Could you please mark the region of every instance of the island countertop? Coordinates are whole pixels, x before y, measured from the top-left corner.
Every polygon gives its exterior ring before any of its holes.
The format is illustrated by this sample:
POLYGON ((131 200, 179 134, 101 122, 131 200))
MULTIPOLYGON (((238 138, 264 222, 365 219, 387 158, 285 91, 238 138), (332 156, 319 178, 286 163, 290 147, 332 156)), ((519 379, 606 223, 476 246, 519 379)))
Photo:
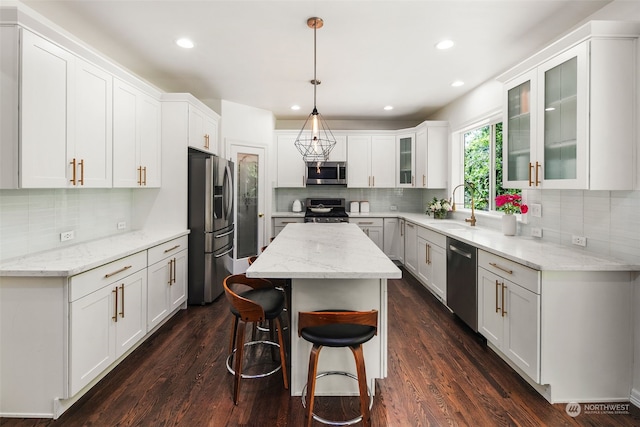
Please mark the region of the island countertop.
POLYGON ((345 279, 356 278, 400 278, 402 274, 400 269, 368 238, 356 224, 342 223, 323 224, 319 223, 297 223, 288 225, 248 269, 246 273, 248 277, 277 278, 341 278, 345 279))

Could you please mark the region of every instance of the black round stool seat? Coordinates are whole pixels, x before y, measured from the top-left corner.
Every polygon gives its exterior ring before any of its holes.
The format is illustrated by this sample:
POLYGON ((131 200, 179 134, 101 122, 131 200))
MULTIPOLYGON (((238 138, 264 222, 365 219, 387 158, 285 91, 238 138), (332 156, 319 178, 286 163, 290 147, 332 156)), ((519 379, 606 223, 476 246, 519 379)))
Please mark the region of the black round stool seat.
POLYGON ((376 328, 370 326, 351 324, 332 324, 328 325, 309 327, 303 328, 300 333, 305 340, 317 345, 331 347, 345 347, 363 344, 373 338, 376 333, 376 328))
MULTIPOLYGON (((239 296, 250 300, 256 303, 262 307, 264 311, 266 320, 274 319, 280 315, 285 306, 285 298, 282 292, 274 288, 267 289, 261 288, 263 289, 253 289, 239 294, 239 296)), ((241 317, 239 311, 232 305, 229 310, 237 317, 241 317)))

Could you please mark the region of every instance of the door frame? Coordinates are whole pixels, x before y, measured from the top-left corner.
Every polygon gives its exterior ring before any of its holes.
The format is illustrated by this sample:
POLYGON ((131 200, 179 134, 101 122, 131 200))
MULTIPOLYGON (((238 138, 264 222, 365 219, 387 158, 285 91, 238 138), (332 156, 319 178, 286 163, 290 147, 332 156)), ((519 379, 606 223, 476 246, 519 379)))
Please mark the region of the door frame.
POLYGON ((267 228, 266 219, 271 216, 266 214, 267 204, 267 199, 266 195, 267 189, 267 179, 268 175, 266 170, 267 160, 267 148, 262 144, 231 140, 228 145, 229 149, 229 158, 234 164, 236 169, 234 172, 234 194, 235 201, 234 222, 236 229, 236 233, 234 233, 233 274, 239 274, 245 272, 248 267, 247 257, 237 259, 237 233, 238 227, 237 223, 238 201, 238 187, 237 172, 238 164, 237 159, 239 153, 258 155, 258 211, 263 216, 258 218, 258 225, 256 255, 259 254, 260 248, 266 245, 266 234, 267 228))

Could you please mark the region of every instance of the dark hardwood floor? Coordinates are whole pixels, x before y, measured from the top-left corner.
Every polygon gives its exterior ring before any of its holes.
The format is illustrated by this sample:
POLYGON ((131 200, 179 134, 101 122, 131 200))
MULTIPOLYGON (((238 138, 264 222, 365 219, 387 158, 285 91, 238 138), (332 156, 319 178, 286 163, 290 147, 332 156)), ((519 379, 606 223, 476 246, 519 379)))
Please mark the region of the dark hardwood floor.
MULTIPOLYGON (((564 404, 550 405, 483 343, 482 339, 459 321, 410 275, 404 271, 404 280, 389 280, 389 353, 388 378, 377 381, 376 394, 372 410, 372 425, 377 426, 595 426, 640 426, 640 413, 631 405, 631 415, 581 414, 574 418, 567 415, 564 404)), ((0 419, 1 426, 302 426, 304 416, 299 397, 291 397, 283 387, 280 373, 261 380, 243 380, 239 405, 235 407, 232 400, 232 377, 224 367, 231 318, 225 297, 209 305, 181 311, 57 420, 0 419)), ((318 412, 338 418, 352 415, 355 398, 320 401, 318 412)))

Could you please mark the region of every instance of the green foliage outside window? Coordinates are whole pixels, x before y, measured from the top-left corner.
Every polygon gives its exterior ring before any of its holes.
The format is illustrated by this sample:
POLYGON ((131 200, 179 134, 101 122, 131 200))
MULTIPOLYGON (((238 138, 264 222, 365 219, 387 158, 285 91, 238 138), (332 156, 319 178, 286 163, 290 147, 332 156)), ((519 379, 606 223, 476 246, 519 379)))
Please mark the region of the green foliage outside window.
MULTIPOLYGON (((520 194, 520 191, 509 190, 502 187, 503 172, 502 151, 503 140, 502 135, 502 123, 478 128, 464 134, 464 145, 465 149, 464 160, 464 180, 475 185, 474 200, 476 209, 488 211, 493 208, 493 201, 497 195, 509 193, 514 194, 520 194), (492 136, 496 137, 493 145, 492 136), (492 160, 492 150, 495 154, 492 160), (492 168, 494 180, 492 182, 492 168)), ((464 206, 470 209, 470 199, 469 190, 465 191, 464 206)))

